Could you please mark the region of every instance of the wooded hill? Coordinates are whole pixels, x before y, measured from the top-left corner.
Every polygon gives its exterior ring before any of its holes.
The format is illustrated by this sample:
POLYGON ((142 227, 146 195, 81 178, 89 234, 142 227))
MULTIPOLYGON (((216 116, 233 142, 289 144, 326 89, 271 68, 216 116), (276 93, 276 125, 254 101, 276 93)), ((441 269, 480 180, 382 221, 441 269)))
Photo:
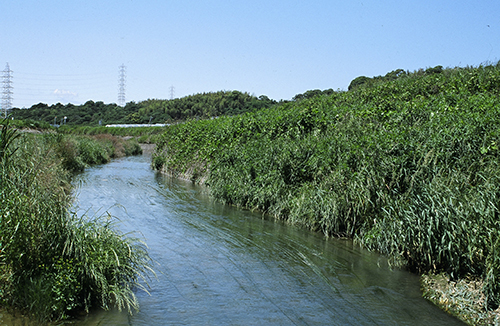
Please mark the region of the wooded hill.
POLYGON ((150 99, 136 103, 131 101, 123 107, 113 104, 106 104, 100 101, 88 101, 82 105, 76 105, 70 104, 64 105, 60 103, 51 105, 40 103, 26 109, 13 108, 9 114, 16 119, 41 121, 53 124, 82 125, 96 126, 109 124, 130 123, 138 124, 147 123, 166 123, 199 118, 203 119, 225 115, 234 115, 255 110, 274 105, 277 102, 264 95, 258 97, 238 91, 220 91, 191 95, 181 98, 169 100, 150 99))

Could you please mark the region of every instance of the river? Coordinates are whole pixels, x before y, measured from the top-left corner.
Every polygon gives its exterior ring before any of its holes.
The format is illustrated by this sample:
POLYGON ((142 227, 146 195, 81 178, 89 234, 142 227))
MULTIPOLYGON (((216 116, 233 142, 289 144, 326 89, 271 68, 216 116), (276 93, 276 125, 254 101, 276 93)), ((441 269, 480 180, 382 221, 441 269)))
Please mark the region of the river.
POLYGON ((74 179, 77 212, 93 216, 108 212, 119 219, 118 227, 124 232, 137 231, 147 242, 157 276, 150 280, 150 294, 137 290, 141 310, 132 316, 115 311, 92 313, 75 324, 81 325, 427 325, 463 325, 459 321, 443 312, 421 297, 417 276, 398 269, 390 269, 385 258, 361 249, 348 240, 332 239, 264 217, 260 214, 214 203, 204 192, 204 188, 163 176, 149 169, 150 155, 117 159, 108 164, 90 168, 74 179))

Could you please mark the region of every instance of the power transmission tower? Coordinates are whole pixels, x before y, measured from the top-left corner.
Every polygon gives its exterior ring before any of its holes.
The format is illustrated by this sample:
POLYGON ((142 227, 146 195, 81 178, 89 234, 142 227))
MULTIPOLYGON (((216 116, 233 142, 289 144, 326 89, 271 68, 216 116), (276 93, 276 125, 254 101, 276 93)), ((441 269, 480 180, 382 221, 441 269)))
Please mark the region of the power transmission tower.
POLYGON ((6 119, 7 115, 7 112, 12 109, 12 97, 13 93, 12 80, 12 75, 13 71, 9 69, 11 68, 7 62, 5 69, 3 70, 2 81, 3 85, 2 102, 2 108, 4 111, 4 116, 6 119))
POLYGON ((119 68, 119 86, 118 101, 118 105, 122 107, 126 106, 125 105, 125 85, 126 71, 126 67, 123 63, 119 68))
POLYGON ((174 99, 174 95, 175 89, 173 85, 169 88, 170 92, 170 100, 174 99))

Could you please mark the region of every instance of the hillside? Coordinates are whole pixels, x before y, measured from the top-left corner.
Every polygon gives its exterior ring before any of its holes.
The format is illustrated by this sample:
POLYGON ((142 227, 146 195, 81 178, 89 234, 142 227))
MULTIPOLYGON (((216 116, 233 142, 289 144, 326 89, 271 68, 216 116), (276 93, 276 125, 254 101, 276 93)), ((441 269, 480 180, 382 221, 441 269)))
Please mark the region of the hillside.
POLYGON ((170 126, 162 137, 153 161, 154 166, 176 176, 183 176, 208 185, 210 193, 219 201, 264 212, 278 218, 322 232, 328 236, 345 236, 353 238, 367 248, 378 251, 389 257, 395 265, 404 266, 416 272, 444 272, 453 279, 468 277, 480 279, 486 304, 482 308, 494 309, 500 304, 500 230, 499 226, 500 172, 499 166, 500 122, 500 63, 475 67, 422 70, 358 83, 348 91, 339 91, 235 116, 170 126))

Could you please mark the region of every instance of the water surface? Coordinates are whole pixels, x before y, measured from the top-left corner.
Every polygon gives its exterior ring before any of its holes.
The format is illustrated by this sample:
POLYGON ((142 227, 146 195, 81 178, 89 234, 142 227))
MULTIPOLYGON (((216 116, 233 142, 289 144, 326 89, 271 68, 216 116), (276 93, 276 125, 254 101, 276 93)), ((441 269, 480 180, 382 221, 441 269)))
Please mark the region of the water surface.
POLYGON ((384 258, 361 249, 348 240, 326 239, 321 235, 264 218, 259 214, 215 203, 203 193, 203 188, 158 174, 149 168, 150 158, 146 155, 119 159, 108 164, 92 168, 75 178, 77 211, 93 215, 108 212, 120 220, 118 227, 123 231, 139 231, 145 239, 151 256, 156 262, 157 279, 150 280, 150 294, 138 290, 141 311, 132 316, 114 311, 95 313, 77 323, 81 325, 463 325, 422 298, 417 276, 400 270, 390 270, 384 258))

